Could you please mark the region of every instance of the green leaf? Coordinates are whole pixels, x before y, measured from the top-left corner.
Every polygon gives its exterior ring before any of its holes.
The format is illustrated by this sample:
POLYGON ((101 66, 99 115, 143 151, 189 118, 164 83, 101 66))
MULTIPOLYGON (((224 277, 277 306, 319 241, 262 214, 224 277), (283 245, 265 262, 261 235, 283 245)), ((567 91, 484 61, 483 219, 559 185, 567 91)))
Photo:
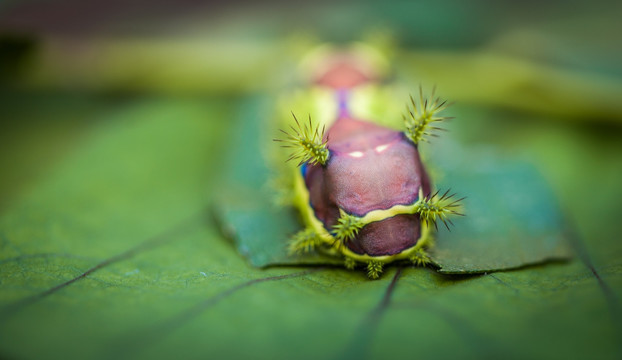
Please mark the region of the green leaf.
POLYGON ((545 181, 532 165, 509 157, 503 158, 496 153, 500 150, 494 148, 466 149, 458 145, 440 141, 429 149, 432 154, 430 161, 439 179, 437 186, 442 189, 452 188, 461 195, 467 196, 464 202, 464 216, 455 219, 451 232, 439 226, 438 245, 431 256, 440 267, 439 272, 451 274, 488 272, 521 267, 549 261, 566 260, 572 255, 569 240, 571 233, 564 221, 556 200, 545 181))
MULTIPOLYGON (((586 241, 576 260, 490 274, 458 276, 443 275, 432 269, 390 267, 379 281, 369 281, 363 273, 330 266, 275 266, 263 270, 249 264, 221 234, 206 208, 211 199, 230 191, 247 200, 247 221, 258 227, 244 227, 247 232, 280 231, 269 227, 270 213, 254 219, 263 201, 260 180, 249 193, 237 192, 233 180, 219 181, 228 163, 226 152, 252 150, 229 141, 239 130, 252 124, 235 111, 251 112, 256 106, 224 99, 191 99, 144 98, 120 102, 108 101, 87 115, 93 121, 51 168, 30 181, 30 185, 13 195, 0 214, 0 357, 11 359, 81 359, 258 358, 262 359, 377 358, 619 358, 621 266, 622 247, 616 237, 619 203, 609 199, 619 195, 621 145, 613 140, 603 149, 565 133, 556 143, 560 151, 547 154, 542 163, 572 164, 578 159, 601 159, 581 166, 588 172, 564 177, 571 167, 547 179, 555 183, 586 241), (599 173, 598 184, 608 196, 595 195, 593 204, 572 197, 576 188, 593 181, 592 173, 599 173)), ((4 101, 0 110, 4 118, 13 118, 16 106, 4 101)), ((34 146, 28 131, 19 137, 21 147, 34 146)), ((254 175, 258 164, 250 162, 240 176, 254 175)), ((42 118, 50 109, 46 105, 33 112, 42 118)), ((560 128, 555 128, 542 139, 552 140, 560 128)), ((17 142, 12 153, 18 158, 22 152, 17 142)), ((232 198, 230 206, 241 203, 232 198)))

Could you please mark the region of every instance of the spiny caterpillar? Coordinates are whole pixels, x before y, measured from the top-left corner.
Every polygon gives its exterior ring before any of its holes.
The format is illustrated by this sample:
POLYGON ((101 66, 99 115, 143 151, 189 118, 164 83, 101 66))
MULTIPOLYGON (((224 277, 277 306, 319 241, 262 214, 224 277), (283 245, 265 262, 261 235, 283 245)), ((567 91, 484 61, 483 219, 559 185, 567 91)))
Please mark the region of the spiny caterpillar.
POLYGON ((420 158, 418 145, 441 129, 433 125, 449 118, 438 115, 447 107, 447 102, 433 96, 426 98, 420 86, 417 99, 412 97, 403 118, 404 123, 402 132, 355 117, 350 110, 353 94, 362 87, 379 83, 378 75, 358 51, 325 53, 312 79, 313 85, 331 91, 338 106, 329 123, 318 124, 309 116, 306 121, 301 121, 293 114, 289 130, 281 130, 285 137, 276 140, 291 151, 288 160, 297 161, 292 202, 300 212, 305 228, 294 235, 288 245, 291 254, 317 251, 344 259, 344 266, 349 269, 362 265, 366 267, 368 277, 378 279, 385 264, 400 260, 407 260, 420 267, 428 264, 430 259, 426 251, 433 245, 433 229, 441 221, 448 229, 453 215, 459 215, 460 200, 448 192, 432 191, 432 185, 420 158))

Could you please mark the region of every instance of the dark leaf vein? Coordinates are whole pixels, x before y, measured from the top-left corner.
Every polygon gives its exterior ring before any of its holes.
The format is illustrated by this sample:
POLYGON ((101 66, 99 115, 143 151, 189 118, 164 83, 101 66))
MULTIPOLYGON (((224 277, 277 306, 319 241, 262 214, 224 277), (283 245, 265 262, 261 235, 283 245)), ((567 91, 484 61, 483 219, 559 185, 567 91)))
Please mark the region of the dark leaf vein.
MULTIPOLYGON (((196 222, 198 216, 194 215, 162 233, 146 240, 140 243, 136 246, 126 251, 106 259, 76 276, 68 280, 39 293, 33 295, 20 300, 4 308, 0 314, 0 318, 7 317, 15 313, 19 310, 29 305, 39 301, 59 291, 68 286, 85 278, 99 270, 108 266, 131 258, 144 251, 152 249, 171 241, 192 228, 190 225, 196 222)), ((201 218, 204 216, 201 211, 201 218)))

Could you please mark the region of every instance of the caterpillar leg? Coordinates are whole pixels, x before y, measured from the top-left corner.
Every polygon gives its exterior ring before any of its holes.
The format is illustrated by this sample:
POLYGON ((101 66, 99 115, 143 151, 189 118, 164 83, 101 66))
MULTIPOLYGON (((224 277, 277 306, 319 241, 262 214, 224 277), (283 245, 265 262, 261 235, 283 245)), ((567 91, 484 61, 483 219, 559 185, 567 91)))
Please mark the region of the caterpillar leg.
POLYGON ((378 279, 383 270, 383 263, 378 261, 373 261, 373 260, 368 262, 367 267, 367 274, 370 279, 378 279))
POLYGON ((317 246, 321 245, 321 239, 312 228, 307 228, 300 231, 293 236, 290 241, 288 248, 290 254, 302 254, 311 252, 315 250, 317 246))
POLYGON ((409 258, 409 259, 414 265, 419 266, 425 266, 431 262, 429 256, 426 251, 422 248, 414 252, 409 258))

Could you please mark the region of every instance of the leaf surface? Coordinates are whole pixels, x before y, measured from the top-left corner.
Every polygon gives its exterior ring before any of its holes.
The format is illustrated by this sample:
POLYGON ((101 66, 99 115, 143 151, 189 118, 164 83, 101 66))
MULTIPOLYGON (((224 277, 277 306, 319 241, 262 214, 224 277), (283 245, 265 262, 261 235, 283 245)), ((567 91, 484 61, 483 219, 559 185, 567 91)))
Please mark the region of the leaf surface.
MULTIPOLYGON (((364 274, 330 266, 274 266, 263 270, 250 264, 223 236, 212 220, 213 210, 206 205, 238 185, 219 180, 228 165, 227 151, 254 151, 251 143, 235 146, 230 141, 239 129, 254 126, 237 112, 258 109, 251 101, 233 102, 229 99, 172 99, 152 98, 109 104, 90 115, 97 118, 84 136, 60 161, 25 190, 15 194, 0 215, 0 357, 11 359, 61 358, 66 359, 254 358, 273 359, 426 357, 431 358, 615 358, 619 356, 620 294, 622 283, 621 245, 616 239, 615 214, 620 205, 608 197, 618 196, 620 145, 612 141, 604 152, 601 144, 590 145, 589 135, 570 130, 555 138, 558 127, 540 136, 548 141, 555 140, 560 150, 541 159, 543 164, 571 164, 578 159, 601 159, 585 163, 584 170, 599 173, 598 184, 608 194, 588 204, 569 195, 592 179, 586 172, 571 179, 563 168, 548 175, 585 241, 574 260, 488 274, 449 276, 427 268, 389 267, 379 281, 369 281, 364 274)), ((272 235, 295 230, 295 215, 276 216, 261 210, 264 198, 245 195, 262 193, 258 178, 253 192, 232 191, 244 200, 245 208, 230 207, 231 215, 244 218, 240 228, 262 240, 264 232, 272 235)), ((256 255, 265 243, 248 244, 256 265, 273 262, 272 252, 256 255)), ((251 177, 262 164, 250 161, 241 175, 251 177)), ((463 189, 451 181, 460 192, 470 192, 470 181, 463 189)), ((538 135, 531 138, 536 149, 541 143, 538 135)), ((450 235, 460 235, 460 223, 450 235)), ((1 110, 10 116, 10 103, 1 110)))

